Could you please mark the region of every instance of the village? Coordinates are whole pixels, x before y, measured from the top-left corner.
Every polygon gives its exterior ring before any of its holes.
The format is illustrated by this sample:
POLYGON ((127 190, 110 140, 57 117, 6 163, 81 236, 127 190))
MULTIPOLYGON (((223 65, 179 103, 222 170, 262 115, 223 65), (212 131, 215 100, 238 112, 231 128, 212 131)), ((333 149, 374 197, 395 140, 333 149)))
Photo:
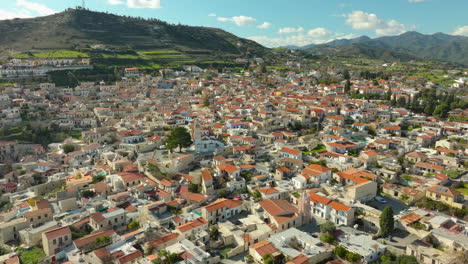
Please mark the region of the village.
MULTIPOLYGON (((0 216, 0 263, 24 263, 27 256, 35 258, 33 263, 286 263, 291 264, 314 263, 408 263, 441 264, 467 263, 468 237, 467 212, 468 178, 468 136, 467 109, 445 109, 444 118, 412 112, 409 108, 423 90, 436 85, 414 77, 399 76, 367 79, 357 72, 332 69, 301 70, 284 72, 258 67, 264 61, 258 58, 247 62, 255 66, 241 72, 186 66, 183 70, 161 69, 157 74, 147 75, 134 68, 125 68, 122 79, 114 83, 81 82, 77 87, 59 87, 52 83, 7 85, 0 88, 1 129, 19 127, 17 133, 39 140, 31 142, 15 139, 0 141, 0 187, 2 212, 0 216), (51 133, 60 132, 62 136, 43 145, 38 131, 46 129, 51 133), (329 84, 314 81, 325 75, 331 76, 337 81, 329 84)), ((0 73, 18 75, 17 71, 31 66, 14 64, 4 68, 0 73)), ((464 87, 467 78, 460 78, 458 86, 464 87)), ((87 66, 90 61, 80 60, 80 64, 87 66)), ((292 60, 287 66, 299 67, 292 60)))

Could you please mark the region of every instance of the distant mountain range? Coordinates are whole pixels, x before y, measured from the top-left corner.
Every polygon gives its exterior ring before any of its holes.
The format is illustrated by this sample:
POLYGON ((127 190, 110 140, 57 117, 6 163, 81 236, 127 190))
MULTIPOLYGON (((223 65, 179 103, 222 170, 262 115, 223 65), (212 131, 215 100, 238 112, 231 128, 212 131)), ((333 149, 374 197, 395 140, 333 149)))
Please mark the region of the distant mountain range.
POLYGON ((86 48, 91 45, 98 44, 124 49, 147 50, 166 48, 180 48, 188 50, 201 50, 221 54, 240 54, 248 51, 259 55, 268 49, 253 41, 241 38, 220 29, 204 27, 194 27, 182 25, 174 25, 155 19, 147 19, 109 14, 109 13, 96 12, 83 9, 71 9, 66 11, 48 16, 24 19, 0 20, 0 53, 5 51, 26 52, 31 50, 64 49, 75 49, 86 48))
POLYGON ((431 35, 426 35, 414 31, 407 32, 397 36, 389 36, 372 39, 366 36, 359 37, 354 39, 339 39, 320 45, 310 45, 297 48, 302 49, 317 55, 363 56, 377 59, 392 60, 400 60, 404 61, 418 59, 423 59, 443 61, 461 65, 468 66, 468 37, 460 36, 454 36, 442 33, 438 33, 431 35))

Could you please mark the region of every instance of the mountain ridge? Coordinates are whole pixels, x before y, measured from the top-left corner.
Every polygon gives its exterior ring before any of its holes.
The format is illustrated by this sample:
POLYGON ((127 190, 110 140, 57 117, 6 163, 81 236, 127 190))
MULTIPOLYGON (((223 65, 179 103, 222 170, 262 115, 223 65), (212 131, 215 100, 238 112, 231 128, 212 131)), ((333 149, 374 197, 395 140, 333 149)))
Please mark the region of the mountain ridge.
POLYGON ((468 37, 460 36, 454 36, 442 33, 436 33, 431 35, 427 35, 414 31, 410 31, 396 36, 386 36, 372 39, 368 37, 364 36, 352 39, 337 40, 303 49, 314 54, 329 55, 333 53, 345 55, 359 55, 374 58, 402 60, 415 59, 443 61, 468 66, 468 37), (379 57, 376 53, 384 53, 392 56, 379 57))

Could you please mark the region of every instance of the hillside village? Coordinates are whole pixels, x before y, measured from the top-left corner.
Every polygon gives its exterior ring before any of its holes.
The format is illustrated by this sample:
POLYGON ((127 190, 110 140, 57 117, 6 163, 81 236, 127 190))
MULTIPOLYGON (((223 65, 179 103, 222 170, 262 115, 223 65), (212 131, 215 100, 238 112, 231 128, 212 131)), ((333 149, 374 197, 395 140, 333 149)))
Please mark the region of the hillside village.
MULTIPOLYGON (((304 71, 292 61, 286 63, 296 71, 280 71, 260 66, 264 60, 246 60, 254 70, 236 71, 185 66, 183 70, 161 69, 157 75, 147 75, 134 68, 125 69, 121 80, 115 83, 82 82, 76 87, 59 87, 52 83, 4 85, 0 87, 1 129, 14 131, 0 142, 0 206, 0 263, 238 263, 406 263, 445 264, 466 263, 468 255, 468 176, 467 172, 468 160, 468 108, 440 109, 440 117, 410 111, 425 89, 433 89, 437 84, 414 77, 367 78, 358 72, 319 68, 304 71), (315 81, 326 75, 337 80, 331 84, 315 81), (53 139, 41 132, 57 135, 53 139)), ((457 88, 463 88, 467 79, 460 77, 457 88)), ((466 96, 456 96, 446 101, 466 100, 466 96)))

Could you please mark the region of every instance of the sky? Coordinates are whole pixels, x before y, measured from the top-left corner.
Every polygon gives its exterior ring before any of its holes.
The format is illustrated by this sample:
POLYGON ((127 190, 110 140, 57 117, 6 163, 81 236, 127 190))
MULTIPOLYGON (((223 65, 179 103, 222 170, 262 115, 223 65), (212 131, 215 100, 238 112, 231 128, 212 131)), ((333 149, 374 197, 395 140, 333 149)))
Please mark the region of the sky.
MULTIPOLYGON (((335 39, 352 38, 364 35, 371 37, 398 35, 407 31, 417 31, 424 34, 443 33, 468 36, 468 0, 85 0, 86 8, 98 11, 106 11, 111 13, 149 18, 155 18, 175 24, 179 23, 194 26, 203 26, 220 28, 244 38, 250 39, 269 47, 292 45, 300 46, 324 43, 335 39)), ((72 7, 81 6, 81 0, 0 0, 0 19, 24 18, 49 15, 72 7)))

